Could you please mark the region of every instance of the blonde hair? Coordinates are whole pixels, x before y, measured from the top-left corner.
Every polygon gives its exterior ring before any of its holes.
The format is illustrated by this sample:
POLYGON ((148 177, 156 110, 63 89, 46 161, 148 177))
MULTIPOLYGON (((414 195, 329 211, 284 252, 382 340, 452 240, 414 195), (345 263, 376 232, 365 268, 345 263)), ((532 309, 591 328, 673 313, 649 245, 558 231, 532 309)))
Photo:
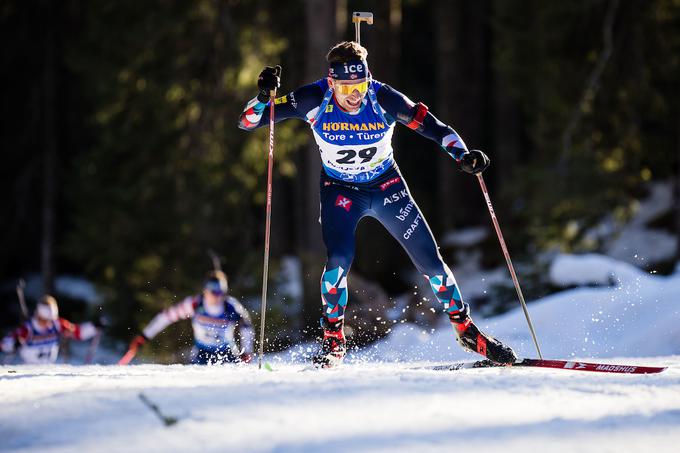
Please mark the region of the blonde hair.
POLYGON ((58 319, 58 307, 56 299, 52 295, 46 294, 40 298, 36 307, 36 313, 38 317, 46 319, 54 320, 58 319))

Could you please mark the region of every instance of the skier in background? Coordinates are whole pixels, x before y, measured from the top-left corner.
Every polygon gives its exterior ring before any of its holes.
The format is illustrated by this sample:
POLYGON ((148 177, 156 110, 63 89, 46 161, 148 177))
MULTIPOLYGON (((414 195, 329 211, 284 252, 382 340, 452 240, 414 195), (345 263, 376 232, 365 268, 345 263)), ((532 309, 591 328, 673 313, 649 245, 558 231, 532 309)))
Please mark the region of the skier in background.
MULTIPOLYGON (((453 274, 443 260, 427 222, 413 199, 394 159, 391 141, 397 121, 439 144, 457 163, 461 170, 471 174, 483 172, 491 162, 482 151, 468 149, 458 134, 450 127, 440 122, 423 103, 415 103, 392 87, 372 79, 366 59, 368 51, 356 42, 341 42, 332 48, 326 57, 329 64, 329 76, 302 87, 275 100, 275 122, 294 117, 307 122, 319 147, 323 169, 320 182, 321 222, 323 239, 327 249, 327 262, 322 275, 321 290, 323 313, 321 320, 324 336, 319 353, 313 357, 313 362, 319 367, 330 367, 341 363, 347 350, 343 326, 348 297, 347 278, 355 253, 355 230, 359 221, 366 216, 377 218, 404 248, 416 267, 428 281, 451 321, 458 341, 463 348, 480 354, 497 363, 512 363, 517 359, 512 349, 479 330, 470 317, 469 305, 464 302, 453 274)), ((269 93, 280 85, 280 68, 266 67, 258 78, 259 94, 247 103, 239 121, 239 128, 252 130, 269 124, 269 93)), ((452 194, 453 199, 462 194, 452 194)))
POLYGON ((54 364, 58 358, 60 337, 64 337, 84 341, 94 337, 101 326, 91 322, 75 324, 59 316, 57 300, 51 295, 45 295, 39 301, 31 318, 4 337, 0 345, 0 349, 5 353, 13 353, 17 351, 25 364, 54 364))
POLYGON ((187 297, 181 302, 157 314, 144 329, 142 333, 134 338, 130 345, 130 350, 135 351, 142 345, 153 338, 171 324, 184 319, 191 319, 195 343, 192 353, 192 364, 212 364, 232 362, 250 362, 252 358, 254 333, 250 316, 244 307, 233 297, 228 294, 228 282, 225 274, 220 271, 213 271, 204 283, 202 294, 187 297), (240 350, 236 343, 235 334, 236 327, 240 331, 240 350))

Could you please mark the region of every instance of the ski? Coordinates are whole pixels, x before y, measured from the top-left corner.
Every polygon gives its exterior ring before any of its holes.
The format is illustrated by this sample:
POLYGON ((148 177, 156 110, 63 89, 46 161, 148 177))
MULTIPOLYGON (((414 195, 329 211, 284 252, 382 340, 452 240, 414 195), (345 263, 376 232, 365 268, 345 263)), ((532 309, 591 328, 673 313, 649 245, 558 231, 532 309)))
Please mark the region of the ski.
POLYGON ((421 367, 415 369, 426 369, 440 371, 451 371, 464 369, 502 367, 506 368, 521 367, 528 367, 549 368, 569 370, 611 373, 624 374, 653 374, 663 372, 667 367, 656 367, 629 365, 624 365, 570 361, 556 360, 524 359, 511 365, 502 365, 486 360, 471 362, 461 362, 430 367, 421 367))

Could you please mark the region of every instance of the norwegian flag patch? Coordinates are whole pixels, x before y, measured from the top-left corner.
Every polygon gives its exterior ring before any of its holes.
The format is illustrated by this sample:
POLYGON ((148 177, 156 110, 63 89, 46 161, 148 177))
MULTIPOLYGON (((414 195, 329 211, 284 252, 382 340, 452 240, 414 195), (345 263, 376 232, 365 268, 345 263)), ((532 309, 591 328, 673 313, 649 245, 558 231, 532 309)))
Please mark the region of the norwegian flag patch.
POLYGON ((336 198, 335 206, 340 207, 344 209, 348 212, 350 211, 350 208, 352 204, 352 200, 349 199, 341 195, 338 195, 337 200, 336 198))

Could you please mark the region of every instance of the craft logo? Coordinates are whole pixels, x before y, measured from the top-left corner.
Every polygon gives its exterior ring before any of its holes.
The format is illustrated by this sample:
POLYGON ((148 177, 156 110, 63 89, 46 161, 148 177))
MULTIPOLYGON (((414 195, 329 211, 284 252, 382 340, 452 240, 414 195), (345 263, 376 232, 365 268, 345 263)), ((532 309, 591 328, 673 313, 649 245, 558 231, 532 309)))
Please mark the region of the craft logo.
POLYGON ((336 122, 332 122, 328 123, 324 123, 322 127, 323 131, 372 131, 383 130, 386 128, 385 123, 381 122, 365 123, 360 124, 343 122, 342 123, 336 122))
POLYGON ((275 105, 284 104, 288 102, 287 94, 283 96, 275 99, 275 105))
POLYGON ((338 195, 337 200, 336 198, 335 206, 340 207, 344 209, 348 212, 350 211, 350 208, 352 204, 352 200, 349 199, 341 195, 338 195))
POLYGON ((385 191, 386 189, 392 185, 397 183, 400 182, 400 178, 398 177, 394 177, 396 178, 393 178, 380 185, 381 191, 385 191))
MULTIPOLYGON (((325 110, 326 114, 327 113, 333 112, 333 106, 332 104, 328 104, 325 110)), ((324 124, 324 128, 325 126, 327 124, 324 124)))
POLYGON ((413 221, 410 226, 403 235, 403 238, 407 240, 411 237, 420 224, 421 218, 419 212, 415 217, 413 221))

